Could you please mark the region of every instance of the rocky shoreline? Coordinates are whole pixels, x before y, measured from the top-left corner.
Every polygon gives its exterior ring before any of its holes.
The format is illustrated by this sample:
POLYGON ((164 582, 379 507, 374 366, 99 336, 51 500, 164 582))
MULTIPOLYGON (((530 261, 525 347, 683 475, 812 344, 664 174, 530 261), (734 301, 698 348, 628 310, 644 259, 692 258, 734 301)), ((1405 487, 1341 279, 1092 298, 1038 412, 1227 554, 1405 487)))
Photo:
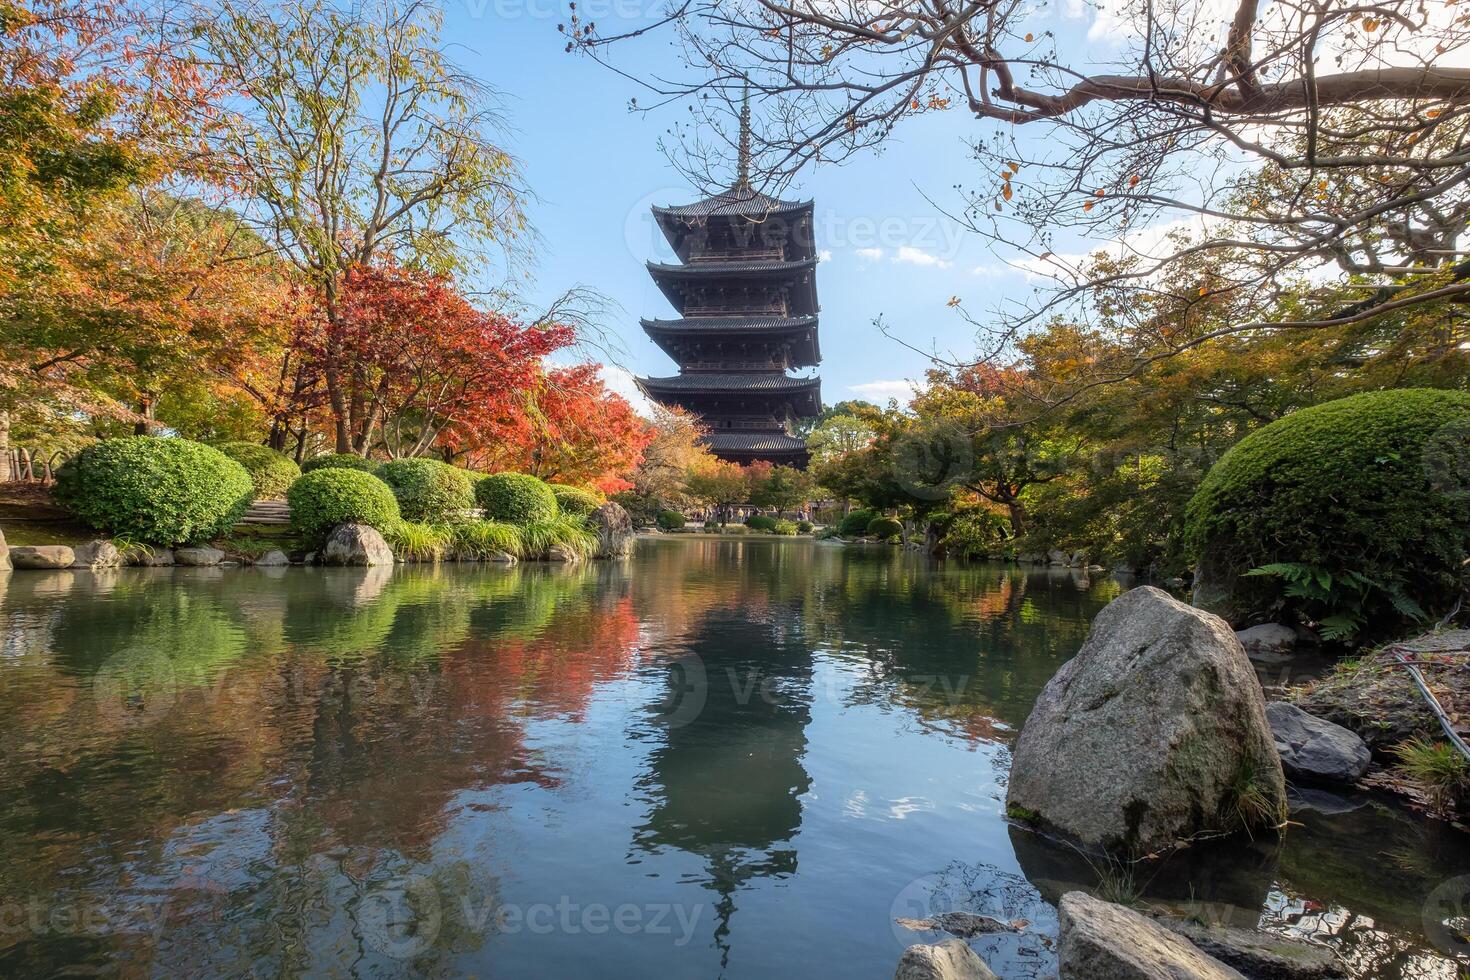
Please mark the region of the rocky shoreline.
MULTIPOLYGON (((60 570, 96 571, 126 567, 276 567, 313 565, 369 567, 416 561, 396 554, 377 528, 359 524, 344 524, 332 529, 321 549, 310 551, 269 550, 253 557, 206 545, 171 547, 128 546, 120 549, 111 539, 97 538, 80 545, 44 545, 8 546, 0 528, 0 571, 19 570, 55 571, 60 570)), ((618 504, 608 502, 587 517, 598 541, 592 559, 618 559, 630 556, 636 536, 626 511, 618 504)), ((513 563, 520 559, 506 552, 483 556, 456 554, 446 556, 443 561, 513 563)), ((539 560, 563 563, 577 563, 582 557, 570 549, 552 547, 539 560)))

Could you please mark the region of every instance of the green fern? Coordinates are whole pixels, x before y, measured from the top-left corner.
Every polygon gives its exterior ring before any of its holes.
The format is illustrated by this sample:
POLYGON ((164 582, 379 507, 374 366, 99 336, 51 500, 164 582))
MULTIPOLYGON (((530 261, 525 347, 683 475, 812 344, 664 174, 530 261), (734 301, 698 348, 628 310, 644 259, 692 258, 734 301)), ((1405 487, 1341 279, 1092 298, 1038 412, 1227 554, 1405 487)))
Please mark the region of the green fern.
POLYGON ((1315 618, 1322 638, 1331 641, 1348 641, 1362 631, 1366 623, 1368 610, 1373 600, 1381 596, 1404 618, 1417 623, 1425 623, 1429 617, 1419 605, 1406 594, 1398 581, 1381 582, 1355 570, 1340 571, 1335 574, 1322 567, 1306 563, 1278 562, 1247 570, 1246 576, 1279 578, 1283 582, 1282 593, 1286 598, 1300 600, 1308 614, 1315 618))

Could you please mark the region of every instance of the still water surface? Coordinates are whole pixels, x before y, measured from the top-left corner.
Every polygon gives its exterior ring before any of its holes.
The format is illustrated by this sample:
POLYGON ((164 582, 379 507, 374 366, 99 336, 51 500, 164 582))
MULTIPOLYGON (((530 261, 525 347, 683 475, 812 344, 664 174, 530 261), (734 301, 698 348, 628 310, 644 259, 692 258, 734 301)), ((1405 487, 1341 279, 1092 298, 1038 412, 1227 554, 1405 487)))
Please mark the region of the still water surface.
MULTIPOLYGON (((1002 977, 1054 976, 1055 899, 1111 873, 1002 820, 1009 746, 1041 687, 1082 642, 1091 617, 1121 586, 1070 572, 934 564, 886 549, 847 549, 813 542, 669 537, 642 541, 632 562, 579 568, 456 566, 379 569, 131 569, 101 574, 27 572, 0 577, 0 975, 889 977, 904 944, 941 938, 896 927, 893 919, 954 907, 1031 923, 1024 934, 977 938, 975 947, 1002 977)), ((1283 841, 1200 849, 1134 881, 1157 905, 1320 937, 1339 945, 1358 976, 1455 978, 1452 942, 1431 928, 1448 880, 1470 873, 1470 851, 1454 832, 1376 800, 1317 799, 1283 841)))

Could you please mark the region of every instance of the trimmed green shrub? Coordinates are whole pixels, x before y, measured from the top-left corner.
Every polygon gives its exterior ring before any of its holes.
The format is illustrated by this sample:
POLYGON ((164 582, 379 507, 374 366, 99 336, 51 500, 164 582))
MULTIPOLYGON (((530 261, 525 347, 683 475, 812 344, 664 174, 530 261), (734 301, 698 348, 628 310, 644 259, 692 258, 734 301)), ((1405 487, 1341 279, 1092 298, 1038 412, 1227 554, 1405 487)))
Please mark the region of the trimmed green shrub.
POLYGON ((903 528, 902 523, 895 518, 885 517, 876 517, 867 525, 866 534, 881 539, 886 539, 901 535, 903 528))
POLYGON ((290 458, 263 445, 247 442, 238 441, 219 444, 215 448, 243 466, 252 480, 256 499, 281 499, 289 487, 302 473, 300 467, 290 458))
POLYGON ((677 511, 669 510, 662 510, 657 514, 656 521, 659 528, 668 531, 678 530, 686 527, 686 520, 683 514, 677 511))
POLYGON ((373 461, 352 453, 333 453, 314 457, 304 462, 301 466, 302 473, 309 473, 320 469, 333 468, 351 469, 371 473, 375 473, 379 465, 373 461))
POLYGON ((775 521, 771 530, 773 534, 784 536, 793 536, 797 534, 798 526, 795 522, 788 520, 781 519, 775 521))
POLYGON ((797 523, 797 532, 804 535, 813 533, 814 525, 809 521, 803 520, 798 522, 797 523))
POLYGON ((768 516, 758 515, 754 515, 745 520, 745 526, 752 531, 770 533, 774 531, 777 523, 776 519, 768 516))
POLYGON ((561 513, 577 516, 588 516, 602 504, 601 498, 591 491, 576 487, 552 484, 551 488, 561 513))
POLYGON ((844 536, 858 536, 867 533, 868 526, 877 515, 872 511, 864 509, 859 509, 853 511, 837 523, 837 534, 844 536))
POLYGON ((1185 546, 1197 563, 1196 600, 1238 622, 1271 618, 1287 611, 1321 624, 1329 637, 1347 637, 1371 624, 1375 633, 1387 634, 1424 615, 1419 608, 1446 609, 1460 590, 1470 531, 1466 461, 1470 456, 1470 394, 1438 390, 1404 389, 1362 394, 1300 410, 1247 436, 1215 463, 1186 509, 1185 546))
POLYGON ((143 544, 165 546, 208 541, 228 531, 245 514, 255 491, 246 469, 213 447, 183 439, 136 436, 102 441, 87 446, 57 471, 56 498, 85 524, 143 544))
POLYGON ((368 524, 387 535, 401 519, 398 503, 387 484, 370 474, 354 469, 328 467, 306 473, 291 486, 287 495, 292 514, 292 524, 300 534, 313 541, 320 541, 337 525, 345 523, 368 524))
POLYGON ((720 529, 720 533, 732 535, 742 535, 748 533, 748 527, 738 524, 731 524, 725 526, 720 529))
POLYGON ((717 531, 720 529, 720 525, 715 520, 706 520, 703 525, 703 529, 706 531, 717 531))
POLYGON ((463 472, 438 460, 417 458, 394 460, 384 463, 375 474, 389 486, 398 502, 404 521, 442 524, 464 519, 463 512, 476 506, 473 487, 463 472))
POLYGON ((513 473, 498 473, 486 476, 475 487, 476 497, 487 518, 522 525, 538 521, 549 521, 558 515, 557 499, 549 486, 535 476, 513 473))

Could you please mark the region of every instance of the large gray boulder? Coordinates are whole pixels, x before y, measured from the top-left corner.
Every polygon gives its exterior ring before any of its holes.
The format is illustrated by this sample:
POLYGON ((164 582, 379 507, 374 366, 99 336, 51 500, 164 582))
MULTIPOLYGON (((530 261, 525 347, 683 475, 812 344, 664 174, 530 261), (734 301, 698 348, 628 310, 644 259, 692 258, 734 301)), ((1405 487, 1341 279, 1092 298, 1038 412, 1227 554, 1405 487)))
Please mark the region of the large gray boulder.
POLYGON ((9 554, 9 550, 4 537, 3 530, 0 530, 0 571, 9 571, 12 567, 9 554))
POLYGON ((1048 682, 1021 731, 1014 752, 1006 805, 1011 816, 1095 847, 1144 854, 1198 834, 1229 832, 1278 824, 1285 814, 1285 779, 1267 721, 1262 691, 1249 661, 1228 625, 1217 617, 1183 604, 1159 589, 1145 586, 1126 592, 1099 613, 1081 650, 1048 682))
POLYGON ((225 553, 221 550, 205 546, 197 547, 181 547, 173 550, 174 560, 177 565, 192 567, 211 567, 219 565, 225 558, 225 553))
POLYGON ((621 505, 610 501, 598 507, 589 517, 589 521, 597 533, 598 541, 595 558, 620 558, 629 556, 632 552, 635 538, 631 517, 621 505))
POLYGON ((282 567, 290 565, 289 557, 282 551, 277 549, 269 551, 254 560, 253 564, 258 567, 282 567))
POLYGON ((1198 949, 1241 972, 1252 980, 1336 980, 1346 977, 1343 965, 1333 950, 1323 945, 1260 930, 1235 928, 1217 924, 1204 924, 1190 919, 1160 918, 1159 923, 1187 940, 1198 949))
POLYGON ((1371 752, 1363 739, 1349 729, 1313 715, 1290 703, 1277 701, 1267 704, 1266 714, 1285 773, 1294 779, 1306 781, 1335 782, 1355 782, 1365 774, 1371 762, 1371 752))
POLYGON ((65 546, 17 546, 9 549, 9 555, 11 563, 15 569, 36 569, 45 570, 70 568, 75 563, 75 554, 72 548, 65 546))
POLYGON ((320 557, 322 563, 328 565, 369 566, 391 565, 394 561, 393 553, 381 534, 375 529, 367 525, 355 524, 344 524, 336 527, 328 538, 320 557))
POLYGON ((1097 899, 1076 890, 1063 896, 1059 906, 1058 966, 1061 980, 1245 980, 1243 974, 1195 947, 1192 943, 1129 908, 1097 899))
POLYGON ((915 945, 906 949, 899 962, 895 975, 895 980, 997 980, 996 976, 966 942, 960 939, 952 939, 933 945, 915 945))
POLYGON ((122 555, 113 543, 105 539, 97 539, 75 548, 73 567, 94 570, 120 567, 123 563, 122 555))

